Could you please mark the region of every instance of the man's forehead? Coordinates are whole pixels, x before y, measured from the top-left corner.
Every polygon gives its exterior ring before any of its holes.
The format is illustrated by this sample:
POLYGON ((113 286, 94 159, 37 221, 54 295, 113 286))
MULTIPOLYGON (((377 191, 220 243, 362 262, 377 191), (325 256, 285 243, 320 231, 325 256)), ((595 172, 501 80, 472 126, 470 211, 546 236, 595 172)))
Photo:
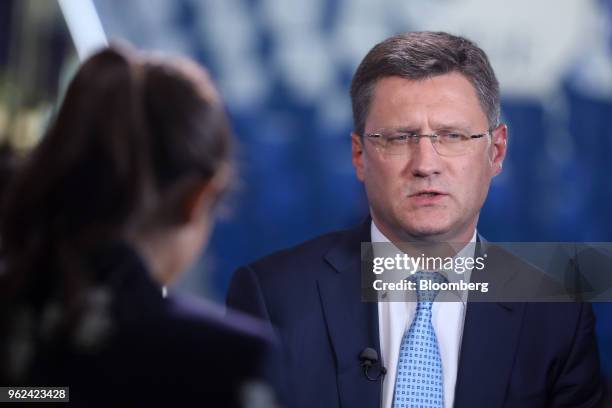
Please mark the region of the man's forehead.
POLYGON ((459 73, 451 73, 419 80, 414 80, 396 76, 383 78, 379 80, 374 89, 366 122, 372 122, 384 121, 386 126, 423 126, 424 121, 430 122, 429 125, 439 127, 467 128, 474 126, 474 122, 486 121, 486 117, 474 88, 467 78, 459 73))
POLYGON ((392 93, 398 94, 405 90, 405 96, 416 96, 431 95, 435 97, 439 95, 452 94, 460 94, 464 97, 473 97, 478 99, 476 90, 469 78, 457 71, 444 74, 424 77, 419 79, 413 79, 400 76, 388 76, 378 79, 374 85, 372 95, 373 100, 378 95, 386 95, 392 93))

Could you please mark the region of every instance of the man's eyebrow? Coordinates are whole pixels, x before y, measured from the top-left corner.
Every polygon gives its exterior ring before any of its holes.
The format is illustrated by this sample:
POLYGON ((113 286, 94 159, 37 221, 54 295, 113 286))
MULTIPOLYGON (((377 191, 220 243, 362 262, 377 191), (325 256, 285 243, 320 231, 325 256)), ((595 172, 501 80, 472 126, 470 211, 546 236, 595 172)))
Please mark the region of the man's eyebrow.
POLYGON ((412 132, 417 132, 419 131, 419 127, 417 126, 398 126, 390 129, 399 132, 407 132, 405 133, 412 132))
POLYGON ((444 123, 437 123, 431 126, 434 131, 437 130, 455 130, 459 131, 470 132, 472 127, 468 123, 462 122, 448 122, 444 123))
MULTIPOLYGON (((465 123, 455 122, 448 122, 446 123, 440 123, 432 126, 432 131, 448 130, 452 130, 466 132, 470 132, 472 127, 465 123)), ((415 132, 419 133, 422 127, 418 126, 403 125, 390 128, 387 129, 392 130, 398 132, 415 132)))

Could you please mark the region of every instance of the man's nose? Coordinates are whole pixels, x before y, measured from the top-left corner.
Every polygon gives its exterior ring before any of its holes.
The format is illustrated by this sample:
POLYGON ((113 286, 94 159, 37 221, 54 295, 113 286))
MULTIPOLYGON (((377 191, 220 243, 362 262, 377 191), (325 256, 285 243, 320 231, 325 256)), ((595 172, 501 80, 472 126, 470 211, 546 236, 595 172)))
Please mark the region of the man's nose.
POLYGON ((418 142, 410 146, 409 159, 408 167, 411 172, 415 177, 426 177, 440 173, 442 162, 441 158, 435 149, 433 143, 436 143, 429 137, 421 137, 418 142))

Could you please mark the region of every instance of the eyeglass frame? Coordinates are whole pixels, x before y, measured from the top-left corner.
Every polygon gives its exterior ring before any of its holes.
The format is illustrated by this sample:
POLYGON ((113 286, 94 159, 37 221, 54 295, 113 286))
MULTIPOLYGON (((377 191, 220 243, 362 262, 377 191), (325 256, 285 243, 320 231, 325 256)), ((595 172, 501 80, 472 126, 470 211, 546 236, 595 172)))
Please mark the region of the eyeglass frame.
MULTIPOLYGON (((438 134, 434 132, 430 134, 422 134, 415 132, 405 132, 408 133, 412 133, 410 137, 411 139, 407 144, 417 145, 423 137, 429 138, 431 142, 434 149, 438 155, 448 157, 453 157, 453 155, 445 155, 438 152, 435 145, 437 143, 439 143, 438 134), (411 140, 415 140, 414 142, 411 140)), ((489 128, 486 132, 480 134, 464 135, 468 138, 464 141, 466 142, 475 139, 483 138, 488 135, 492 137, 492 132, 499 128, 503 123, 497 123, 496 125, 489 128)), ((386 129, 384 128, 379 130, 371 133, 366 133, 361 136, 373 141, 376 138, 380 138, 385 139, 385 135, 379 133, 380 131, 386 129)), ((374 147, 380 152, 382 148, 379 145, 374 147)), ((467 152, 456 155, 459 156, 468 153, 468 150, 467 152)), ((388 143, 388 138, 386 140, 388 143)))

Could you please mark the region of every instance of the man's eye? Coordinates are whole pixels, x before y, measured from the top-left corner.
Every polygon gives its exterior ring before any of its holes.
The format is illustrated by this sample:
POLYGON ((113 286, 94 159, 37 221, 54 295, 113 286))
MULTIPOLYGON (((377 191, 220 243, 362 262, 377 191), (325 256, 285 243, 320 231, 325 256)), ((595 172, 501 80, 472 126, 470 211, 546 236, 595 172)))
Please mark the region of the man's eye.
POLYGON ((466 138, 463 134, 455 132, 443 132, 439 134, 439 137, 444 138, 448 140, 462 140, 466 139, 466 138))
POLYGON ((398 135, 391 136, 389 137, 389 141, 393 141, 391 142, 398 141, 404 141, 408 139, 408 135, 402 134, 398 135))
POLYGON ((413 134, 407 133, 401 133, 403 134, 398 134, 388 137, 388 141, 391 143, 404 143, 407 141, 411 140, 414 136, 413 134))

